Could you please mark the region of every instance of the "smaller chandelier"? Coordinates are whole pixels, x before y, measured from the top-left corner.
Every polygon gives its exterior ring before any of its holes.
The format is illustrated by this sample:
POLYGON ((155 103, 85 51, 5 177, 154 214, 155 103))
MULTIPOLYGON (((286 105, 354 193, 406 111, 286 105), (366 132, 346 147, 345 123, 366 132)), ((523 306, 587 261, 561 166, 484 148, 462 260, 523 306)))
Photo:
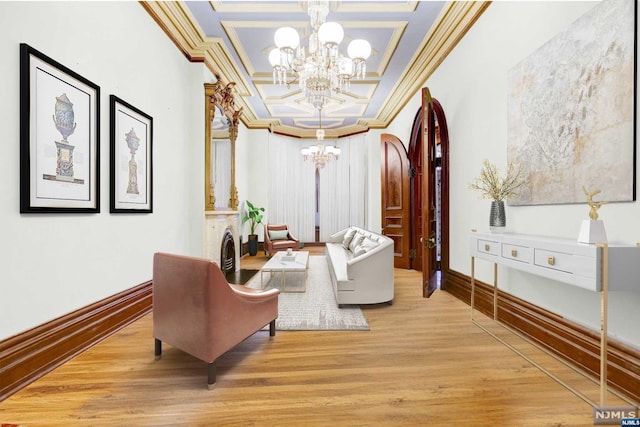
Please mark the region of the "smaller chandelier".
POLYGON ((301 153, 305 161, 310 160, 314 163, 316 168, 321 169, 330 161, 338 158, 341 152, 340 148, 333 146, 326 146, 323 144, 317 144, 301 149, 301 153))
POLYGON ((368 41, 361 39, 352 40, 347 49, 348 57, 343 56, 339 51, 339 44, 343 41, 344 31, 341 25, 336 22, 325 22, 329 9, 329 2, 325 0, 310 0, 308 4, 308 14, 310 18, 312 28, 308 48, 300 46, 300 37, 297 31, 290 27, 282 27, 277 30, 274 37, 276 47, 269 54, 269 60, 273 70, 273 78, 274 84, 289 85, 296 80, 308 103, 319 109, 325 106, 332 93, 339 93, 348 89, 350 79, 354 77, 364 78, 366 71, 366 61, 371 53, 371 46, 368 41), (288 81, 289 76, 293 77, 292 81, 288 81))
POLYGON ((311 160, 317 169, 322 169, 331 160, 338 159, 341 152, 341 149, 335 146, 322 144, 323 139, 324 141, 325 132, 322 128, 321 117, 321 108, 319 111, 319 127, 316 131, 316 137, 319 143, 308 147, 302 148, 301 151, 304 161, 311 160))

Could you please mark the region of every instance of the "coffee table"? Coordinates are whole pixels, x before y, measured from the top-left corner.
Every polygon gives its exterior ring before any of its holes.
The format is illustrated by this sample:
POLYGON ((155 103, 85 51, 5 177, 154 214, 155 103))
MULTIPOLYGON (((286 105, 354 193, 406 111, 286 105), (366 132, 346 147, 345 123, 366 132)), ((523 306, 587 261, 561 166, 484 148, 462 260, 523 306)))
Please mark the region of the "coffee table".
POLYGON ((306 292, 306 284, 308 275, 309 257, 309 251, 294 251, 291 256, 287 256, 287 252, 281 251, 276 253, 262 268, 260 273, 261 277, 261 289, 264 289, 263 274, 266 273, 270 273, 270 279, 277 272, 281 272, 281 292, 306 292), (286 280, 285 278, 287 273, 299 273, 304 272, 304 286, 302 290, 286 290, 286 280))

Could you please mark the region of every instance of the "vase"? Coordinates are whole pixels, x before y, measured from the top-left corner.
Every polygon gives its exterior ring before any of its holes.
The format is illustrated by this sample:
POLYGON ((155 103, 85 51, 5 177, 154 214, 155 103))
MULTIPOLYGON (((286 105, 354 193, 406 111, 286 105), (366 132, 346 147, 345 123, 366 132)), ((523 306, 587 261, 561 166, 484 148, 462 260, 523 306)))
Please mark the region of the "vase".
POLYGON ((258 235, 256 234, 252 234, 248 235, 248 251, 250 256, 256 256, 258 251, 258 235))
POLYGON ((491 232, 500 233, 504 232, 506 225, 506 216, 505 212, 504 201, 500 200, 495 200, 491 202, 491 205, 489 223, 491 232))

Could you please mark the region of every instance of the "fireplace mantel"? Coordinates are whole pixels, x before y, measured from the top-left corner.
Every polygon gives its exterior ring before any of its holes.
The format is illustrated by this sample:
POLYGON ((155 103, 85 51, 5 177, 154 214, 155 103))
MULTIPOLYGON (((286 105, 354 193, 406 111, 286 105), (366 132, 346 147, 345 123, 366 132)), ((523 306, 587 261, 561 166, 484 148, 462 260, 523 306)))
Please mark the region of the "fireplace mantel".
POLYGON ((206 258, 210 259, 221 266, 221 251, 223 238, 226 230, 229 229, 233 236, 235 248, 235 262, 236 272, 240 267, 240 212, 232 210, 213 210, 209 211, 205 211, 205 220, 204 251, 206 258))

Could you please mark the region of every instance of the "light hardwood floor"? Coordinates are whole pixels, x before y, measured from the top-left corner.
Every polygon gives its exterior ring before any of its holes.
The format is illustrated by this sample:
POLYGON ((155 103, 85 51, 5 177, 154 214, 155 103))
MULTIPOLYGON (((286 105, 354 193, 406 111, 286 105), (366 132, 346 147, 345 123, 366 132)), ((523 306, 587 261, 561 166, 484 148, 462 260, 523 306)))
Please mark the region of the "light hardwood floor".
MULTIPOLYGON (((471 322, 469 306, 443 291, 436 291, 430 299, 421 298, 420 272, 396 269, 396 296, 394 304, 363 307, 371 331, 310 332, 280 331, 271 339, 266 331, 257 333, 219 359, 217 382, 213 391, 206 388, 206 364, 165 344, 161 361, 154 360, 151 314, 147 315, 4 401, 0 405, 0 423, 12 423, 27 426, 277 426, 288 425, 301 426, 593 426, 593 408, 471 322)), ((486 326, 596 401, 598 397, 598 385, 584 379, 484 317, 476 314, 486 326)), ((243 257, 242 268, 257 268, 267 260, 261 253, 255 257, 243 257)), ((611 397, 607 404, 621 403, 611 397)), ((311 247, 312 253, 323 250, 311 247)))

